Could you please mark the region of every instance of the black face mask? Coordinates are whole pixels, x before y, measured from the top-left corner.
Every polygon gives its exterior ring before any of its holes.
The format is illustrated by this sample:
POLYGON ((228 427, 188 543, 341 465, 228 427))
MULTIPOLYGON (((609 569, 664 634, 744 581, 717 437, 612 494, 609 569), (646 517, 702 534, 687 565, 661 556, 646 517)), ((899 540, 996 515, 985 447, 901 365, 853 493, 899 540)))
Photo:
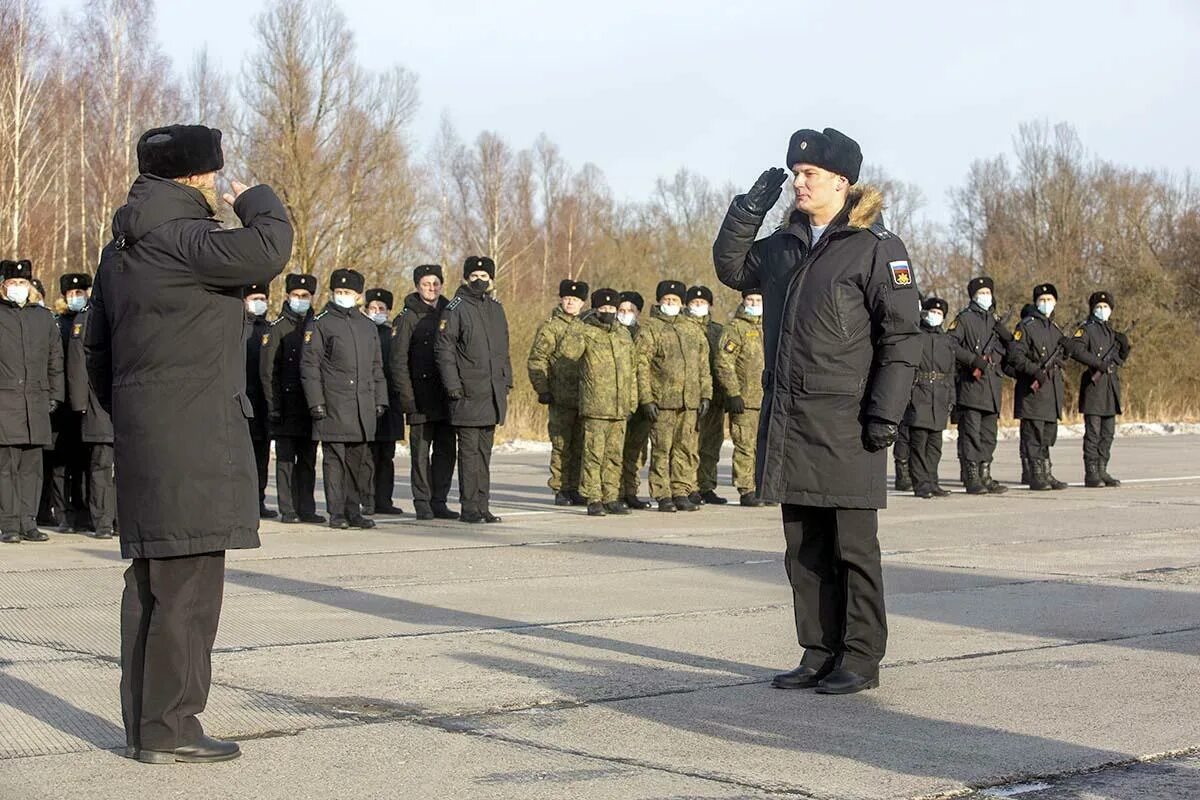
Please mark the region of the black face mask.
POLYGON ((479 294, 485 293, 489 286, 489 281, 482 279, 473 279, 469 281, 468 285, 471 290, 479 294))
POLYGON ((616 316, 615 312, 601 312, 597 311, 596 314, 597 319, 602 323, 606 325, 611 325, 614 321, 616 316))

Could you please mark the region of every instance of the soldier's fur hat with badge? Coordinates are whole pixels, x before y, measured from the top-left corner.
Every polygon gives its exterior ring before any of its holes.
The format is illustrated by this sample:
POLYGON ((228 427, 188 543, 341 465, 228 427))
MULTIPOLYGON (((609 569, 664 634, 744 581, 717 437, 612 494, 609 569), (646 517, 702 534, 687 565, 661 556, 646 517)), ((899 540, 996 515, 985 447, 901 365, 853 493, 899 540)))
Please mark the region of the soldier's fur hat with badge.
POLYGON ((19 261, 5 260, 0 261, 0 280, 23 279, 33 281, 33 275, 31 261, 24 259, 19 261))
POLYGON ((644 309, 644 298, 639 292, 633 291, 622 291, 619 297, 620 302, 630 302, 640 312, 644 309))
POLYGON ((947 301, 935 296, 930 296, 923 301, 921 306, 923 311, 927 311, 936 309, 941 311, 944 315, 948 313, 949 307, 947 301))
POLYGON ((243 299, 258 294, 269 295, 269 286, 264 284, 253 284, 246 286, 243 290, 243 299))
POLYGON ((617 307, 622 300, 622 295, 615 290, 610 288, 601 288, 592 293, 591 298, 591 309, 597 309, 606 306, 610 306, 617 307))
POLYGON ((810 129, 797 130, 792 136, 789 143, 785 164, 789 169, 798 163, 811 164, 846 177, 851 185, 858 182, 863 158, 861 149, 857 142, 833 128, 826 128, 821 132, 810 129))
POLYGON ((1034 304, 1040 296, 1049 295, 1058 300, 1058 293, 1056 287, 1050 283, 1043 283, 1034 287, 1032 294, 1034 304))
POLYGON ((60 291, 64 296, 68 291, 75 290, 87 290, 91 288, 92 284, 92 278, 88 275, 84 273, 66 273, 60 277, 60 291))
POLYGON ((413 271, 413 282, 416 286, 425 277, 430 275, 434 276, 443 283, 445 282, 443 271, 441 265, 433 264, 424 264, 416 267, 413 271))
POLYGON ((967 285, 967 294, 968 298, 974 298, 980 289, 987 289, 994 292, 994 280, 989 276, 980 276, 970 279, 967 285))
POLYGON ((364 300, 368 304, 375 301, 381 302, 390 310, 393 308, 394 296, 391 291, 381 288, 374 288, 369 290, 365 293, 364 300))
POLYGON ((741 291, 741 295, 743 299, 752 295, 757 295, 761 297, 762 293, 761 288, 755 286, 746 288, 741 291))
POLYGON ((352 290, 361 294, 365 288, 365 279, 363 275, 355 270, 342 268, 333 271, 330 277, 329 287, 331 290, 342 289, 347 289, 352 290))
POLYGON ((317 290, 317 279, 315 275, 298 273, 294 273, 286 276, 285 281, 285 289, 288 294, 297 290, 305 290, 314 295, 317 290))
POLYGON ((476 271, 485 271, 494 281, 496 272, 496 266, 494 261, 490 257, 484 256, 470 256, 464 261, 463 274, 465 279, 472 273, 476 271))
POLYGON ((688 292, 684 283, 676 280, 663 280, 658 283, 656 290, 655 299, 659 300, 668 295, 674 295, 678 297, 682 300, 688 292))
POLYGON ((589 285, 585 282, 568 279, 560 280, 559 291, 559 297, 575 297, 581 300, 588 300, 589 285))
POLYGON ((1111 309, 1115 310, 1115 299, 1111 293, 1107 291, 1101 290, 1090 295, 1088 303, 1090 309, 1094 309, 1098 304, 1103 303, 1107 304, 1111 309))
POLYGON ((714 299, 712 290, 708 287, 701 285, 695 285, 688 288, 684 299, 688 304, 693 300, 700 299, 704 300, 712 306, 714 299))
POLYGON ((150 129, 143 134, 137 142, 138 171, 142 174, 148 174, 163 178, 173 179, 219 171, 224 164, 221 142, 222 134, 220 130, 200 125, 172 125, 150 129))

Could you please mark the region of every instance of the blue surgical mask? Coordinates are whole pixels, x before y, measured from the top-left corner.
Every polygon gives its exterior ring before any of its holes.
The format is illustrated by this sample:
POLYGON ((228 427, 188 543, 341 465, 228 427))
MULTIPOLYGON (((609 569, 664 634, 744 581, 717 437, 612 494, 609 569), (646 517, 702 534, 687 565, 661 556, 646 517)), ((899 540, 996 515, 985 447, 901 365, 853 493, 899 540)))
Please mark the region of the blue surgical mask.
POLYGON ((82 311, 86 306, 88 301, 86 297, 77 295, 67 299, 67 305, 70 311, 77 312, 82 311))
POLYGON ((978 294, 974 298, 974 302, 982 309, 986 311, 991 309, 993 302, 993 298, 990 294, 986 295, 978 294))
POLYGON ((1107 307, 1098 307, 1093 310, 1093 316, 1101 322, 1107 322, 1111 315, 1111 308, 1107 307))
POLYGON ((944 315, 940 312, 927 312, 925 322, 931 328, 936 328, 940 327, 944 320, 944 315))
POLYGON ((253 316, 262 316, 267 312, 268 308, 267 302, 264 300, 254 300, 247 303, 247 308, 253 316))
POLYGON ((1040 313, 1047 317, 1051 316, 1056 306, 1056 301, 1042 301, 1037 303, 1037 308, 1040 313))
POLYGON ((761 316, 763 310, 762 306, 745 306, 744 309, 746 314, 753 317, 757 317, 761 316))
POLYGON ((333 299, 335 304, 340 307, 346 309, 351 309, 355 307, 357 303, 357 298, 352 295, 335 295, 333 299))
POLYGON ((291 310, 298 315, 305 315, 311 308, 311 299, 295 298, 289 298, 288 303, 291 310))
POLYGON ((387 323, 388 317, 386 313, 375 313, 370 315, 371 320, 378 325, 383 325, 387 323))

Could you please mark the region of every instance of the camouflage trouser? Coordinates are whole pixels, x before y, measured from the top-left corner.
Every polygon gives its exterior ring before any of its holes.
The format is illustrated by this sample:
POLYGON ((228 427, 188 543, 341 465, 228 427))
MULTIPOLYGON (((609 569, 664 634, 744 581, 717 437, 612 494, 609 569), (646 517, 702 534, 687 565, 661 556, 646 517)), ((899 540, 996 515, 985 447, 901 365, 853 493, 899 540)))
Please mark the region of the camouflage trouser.
POLYGON ((661 408, 651 430, 651 452, 649 477, 651 496, 656 499, 685 496, 695 491, 698 463, 697 411, 693 409, 666 410, 661 408))
POLYGON ((721 393, 713 398, 707 414, 700 418, 699 443, 698 490, 702 492, 713 490, 718 486, 718 467, 725 434, 725 397, 721 393))
POLYGON ((550 462, 550 476, 548 485, 554 492, 577 490, 579 486, 582 450, 582 423, 576 408, 566 408, 560 405, 554 404, 549 405, 548 430, 552 448, 550 462))
POLYGON ((583 448, 580 493, 591 502, 615 503, 619 496, 626 422, 622 420, 582 418, 583 448))
POLYGON ((623 448, 621 478, 621 497, 636 497, 640 489, 640 471, 646 461, 646 451, 650 436, 652 424, 639 410, 632 415, 627 424, 623 448))
POLYGON ((756 490, 755 473, 757 436, 759 423, 759 409, 748 409, 742 414, 731 415, 731 436, 734 448, 733 461, 733 482, 740 495, 756 490))

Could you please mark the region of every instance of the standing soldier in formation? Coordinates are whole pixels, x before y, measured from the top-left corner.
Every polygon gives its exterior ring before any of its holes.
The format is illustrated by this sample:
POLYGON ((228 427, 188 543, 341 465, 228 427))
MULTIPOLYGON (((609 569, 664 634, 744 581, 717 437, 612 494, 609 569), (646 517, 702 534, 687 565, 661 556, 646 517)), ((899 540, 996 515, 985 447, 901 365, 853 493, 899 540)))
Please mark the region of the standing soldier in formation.
POLYGON ((376 524, 362 514, 362 504, 372 494, 370 442, 374 439, 377 420, 387 412, 388 398, 378 334, 373 323, 357 309, 365 287, 364 276, 352 269, 336 269, 330 277, 333 300, 313 319, 307 332, 301 363, 302 385, 313 423, 313 438, 322 445, 324 486, 331 529, 373 528, 376 524))
POLYGON ((948 425, 950 412, 955 400, 954 377, 960 348, 954 340, 943 332, 942 326, 949 304, 941 298, 929 297, 922 302, 921 337, 921 356, 904 422, 909 429, 912 490, 920 498, 942 497, 951 494, 939 485, 938 470, 942 453, 943 433, 948 425))
MULTIPOLYGON (((625 506, 634 510, 645 510, 650 508, 651 504, 639 498, 640 482, 640 472, 646 461, 652 423, 639 408, 634 411, 627 422, 622 457, 621 486, 621 499, 625 506)), ((636 349, 640 329, 639 317, 644 307, 644 298, 637 291, 624 291, 619 296, 617 320, 629 330, 636 349)))
POLYGON ((244 300, 246 312, 246 360, 245 364, 246 382, 246 395, 253 409, 253 416, 248 421, 255 459, 259 502, 259 514, 261 519, 273 519, 279 516, 277 512, 266 507, 265 498, 267 485, 271 442, 269 428, 268 409, 260 367, 263 347, 270 341, 270 325, 267 319, 269 287, 263 284, 255 284, 244 288, 244 300))
POLYGON ((67 400, 73 412, 81 415, 81 440, 86 450, 87 468, 86 494, 91 527, 97 539, 109 539, 113 536, 116 505, 114 474, 113 426, 110 416, 100 403, 88 376, 84 344, 91 307, 86 304, 77 310, 71 329, 65 359, 65 371, 67 379, 67 400))
POLYGON ((1020 450, 1022 457, 1029 460, 1031 489, 1037 491, 1066 489, 1068 485, 1053 476, 1050 451, 1056 442, 1058 422, 1061 418, 1065 391, 1062 367, 1066 342, 1062 332, 1052 319, 1057 301, 1057 291, 1052 283, 1037 285, 1033 291, 1034 311, 1018 324, 1008 348, 1008 359, 1017 377, 1014 401, 1014 416, 1020 420, 1020 450))
POLYGON ((312 304, 317 288, 317 277, 307 274, 290 274, 285 278, 286 299, 279 317, 271 323, 260 361, 260 380, 265 396, 271 437, 275 440, 277 496, 282 523, 324 524, 327 519, 316 512, 315 493, 317 443, 312 437, 312 423, 302 384, 300 366, 305 341, 311 338, 312 304))
POLYGON ((470 523, 499 523, 502 519, 490 512, 490 461, 496 426, 504 423, 507 407, 507 397, 513 386, 507 321, 502 305, 493 297, 496 265, 490 257, 472 256, 466 259, 463 270, 464 279, 455 296, 442 313, 435 348, 435 356, 440 376, 450 402, 449 418, 458 438, 461 520, 470 523))
POLYGON ((742 291, 742 304, 733 320, 726 324, 716 348, 716 375, 725 397, 725 408, 730 413, 731 433, 734 449, 732 469, 734 486, 738 489, 741 506, 760 507, 766 503, 757 497, 754 469, 760 410, 763 396, 762 377, 764 366, 764 352, 762 336, 763 297, 759 287, 748 287, 742 291))
POLYGON ((700 325, 705 334, 708 346, 712 392, 712 399, 706 412, 698 419, 698 461, 697 488, 689 498, 694 505, 704 503, 718 505, 726 504, 727 500, 717 494, 715 490, 718 484, 718 466, 725 435, 726 396, 717 379, 716 359, 723 330, 721 325, 712 320, 711 313, 714 295, 708 286, 699 285, 688 288, 686 299, 689 316, 700 325))
POLYGON ((584 315, 578 328, 570 333, 562 348, 564 355, 579 362, 579 410, 583 427, 583 459, 581 477, 581 491, 588 501, 588 515, 629 514, 629 509, 619 500, 626 422, 637 406, 637 379, 633 339, 628 328, 616 319, 619 296, 616 290, 605 288, 592 293, 591 311, 584 315))
POLYGON ((637 345, 639 407, 651 423, 650 489, 660 512, 695 511, 699 508, 689 497, 695 490, 698 468, 698 419, 708 412, 712 396, 712 378, 706 336, 699 326, 679 317, 687 288, 680 281, 664 280, 656 288, 656 304, 639 331, 637 345))
POLYGON ((61 337, 51 311, 30 302, 32 271, 31 261, 0 261, 0 366, 0 542, 47 541, 47 535, 38 529, 36 519, 41 491, 43 449, 51 444, 51 416, 64 400, 63 354, 61 337))
POLYGON ((404 429, 404 416, 395 392, 389 369, 393 330, 390 324, 394 298, 392 292, 381 288, 367 290, 365 297, 367 315, 375 324, 379 339, 388 397, 388 411, 378 418, 374 440, 370 444, 373 479, 373 489, 364 498, 364 514, 378 514, 399 515, 405 512, 393 504, 395 477, 394 461, 397 441, 403 439, 404 429))
POLYGON ((590 290, 587 283, 566 279, 560 282, 559 292, 560 300, 550 317, 539 325, 534 335, 528 359, 528 374, 539 403, 548 406, 548 430, 552 448, 548 486, 555 492, 555 504, 559 506, 584 505, 585 501, 579 490, 582 449, 582 428, 578 412, 578 366, 575 360, 562 355, 562 344, 570 333, 580 324, 579 315, 590 290))
MULTIPOLYGON (((85 484, 88 467, 88 450, 82 439, 82 417, 65 402, 51 416, 52 446, 44 451, 43 474, 49 478, 49 501, 59 533, 89 530, 88 509, 85 484)), ((78 314, 86 307, 92 281, 89 275, 81 273, 68 273, 60 277, 60 289, 65 305, 56 319, 61 337, 61 343, 65 358, 78 314)), ((67 393, 69 397, 71 376, 64 372, 67 393)))
POLYGON ((1119 370, 1128 358, 1131 346, 1127 335, 1113 330, 1108 322, 1116 304, 1112 294, 1106 291, 1097 291, 1089 297, 1090 317, 1074 333, 1068 346, 1070 356, 1086 367, 1080 377, 1079 412, 1084 415, 1085 425, 1083 448, 1086 488, 1118 487, 1121 482, 1107 472, 1115 430, 1115 417, 1122 413, 1119 370))
POLYGON ((458 519, 460 515, 447 507, 447 500, 456 461, 456 442, 454 430, 448 419, 448 403, 435 360, 435 344, 442 314, 448 304, 443 295, 443 273, 440 265, 422 265, 415 268, 413 278, 416 290, 405 298, 404 307, 394 322, 394 338, 390 349, 389 374, 400 408, 408 419, 411 468, 410 481, 417 520, 458 519))

